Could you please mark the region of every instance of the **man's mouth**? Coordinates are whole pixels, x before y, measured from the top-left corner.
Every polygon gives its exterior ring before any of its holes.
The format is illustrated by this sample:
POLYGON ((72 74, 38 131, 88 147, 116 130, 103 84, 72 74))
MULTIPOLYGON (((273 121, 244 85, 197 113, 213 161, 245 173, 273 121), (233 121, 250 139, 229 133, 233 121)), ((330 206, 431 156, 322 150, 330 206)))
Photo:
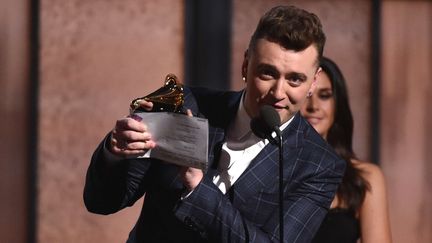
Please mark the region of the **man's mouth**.
POLYGON ((288 110, 289 108, 289 106, 286 106, 278 104, 273 104, 272 106, 277 110, 288 110))

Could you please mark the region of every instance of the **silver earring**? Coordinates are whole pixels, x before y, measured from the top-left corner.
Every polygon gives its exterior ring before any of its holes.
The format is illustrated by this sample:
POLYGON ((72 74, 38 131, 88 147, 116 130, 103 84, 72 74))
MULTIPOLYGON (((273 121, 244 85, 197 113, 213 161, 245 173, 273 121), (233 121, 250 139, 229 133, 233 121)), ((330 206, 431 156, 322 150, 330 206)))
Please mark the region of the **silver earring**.
POLYGON ((242 78, 243 82, 246 82, 246 78, 243 76, 242 78))

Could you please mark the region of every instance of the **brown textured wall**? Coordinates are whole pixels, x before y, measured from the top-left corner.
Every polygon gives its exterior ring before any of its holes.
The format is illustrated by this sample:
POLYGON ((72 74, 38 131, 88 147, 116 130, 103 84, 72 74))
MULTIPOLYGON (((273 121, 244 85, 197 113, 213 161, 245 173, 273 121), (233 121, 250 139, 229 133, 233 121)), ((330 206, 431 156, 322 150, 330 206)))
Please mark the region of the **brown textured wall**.
POLYGON ((237 90, 243 87, 241 76, 241 66, 244 52, 247 47, 250 37, 255 28, 260 16, 266 11, 272 7, 278 5, 294 5, 303 8, 316 14, 321 19, 324 30, 327 36, 327 41, 324 54, 333 59, 340 67, 346 78, 350 95, 351 105, 355 121, 354 142, 354 148, 360 158, 367 161, 370 157, 370 153, 369 149, 370 141, 369 131, 370 109, 371 104, 370 97, 370 41, 371 37, 370 33, 371 5, 370 1, 347 0, 317 1, 265 1, 233 0, 232 59, 232 74, 231 76, 233 89, 237 90))
POLYGON ((40 135, 38 177, 38 201, 37 242, 124 242, 139 214, 141 201, 131 208, 110 216, 101 216, 88 213, 83 205, 82 194, 86 170, 92 153, 102 138, 114 125, 115 119, 127 114, 130 99, 143 95, 161 86, 165 75, 170 72, 176 73, 179 77, 183 78, 183 5, 182 1, 160 0, 127 0, 119 1, 109 0, 99 1, 71 0, 65 1, 41 0, 41 51, 40 104, 39 108, 40 124, 39 131, 40 135))
POLYGON ((18 0, 14 1, 0 1, 0 112, 1 116, 0 123, 0 234, 0 242, 27 242, 28 202, 28 190, 27 186, 28 180, 28 150, 29 114, 30 110, 28 105, 30 101, 28 86, 28 58, 29 52, 27 40, 29 27, 28 22, 29 18, 27 14, 28 8, 28 2, 23 0, 18 0))
POLYGON ((430 104, 430 98, 432 93, 431 72, 432 60, 432 1, 384 1, 382 8, 382 70, 381 115, 381 140, 382 165, 387 178, 393 239, 395 243, 418 242, 432 242, 432 197, 431 193, 432 183, 432 152, 431 148, 432 140, 432 116, 430 104))

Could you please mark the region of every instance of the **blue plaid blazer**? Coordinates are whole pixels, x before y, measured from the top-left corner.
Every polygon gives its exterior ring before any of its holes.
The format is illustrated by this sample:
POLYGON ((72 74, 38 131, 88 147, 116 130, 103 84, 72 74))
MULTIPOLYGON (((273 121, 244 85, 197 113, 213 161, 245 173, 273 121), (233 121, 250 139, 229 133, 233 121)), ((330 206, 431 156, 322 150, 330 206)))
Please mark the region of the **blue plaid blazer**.
MULTIPOLYGON (((197 88, 185 88, 185 107, 191 109, 194 115, 207 118, 209 122, 209 167, 202 181, 188 197, 181 200, 184 188, 178 174, 178 166, 148 159, 130 159, 114 160, 105 156, 104 147, 105 139, 96 150, 92 158, 87 174, 84 192, 84 202, 90 212, 101 214, 110 214, 132 205, 140 198, 145 196, 142 212, 129 236, 128 242, 260 242, 279 242, 279 192, 278 171, 279 155, 277 146, 269 144, 254 158, 249 166, 225 195, 211 182, 216 172, 221 146, 224 140, 225 130, 235 116, 241 97, 241 92, 220 92, 197 88)), ((321 223, 329 207, 344 173, 345 164, 307 122, 298 113, 283 133, 284 159, 284 242, 310 242, 321 223)))

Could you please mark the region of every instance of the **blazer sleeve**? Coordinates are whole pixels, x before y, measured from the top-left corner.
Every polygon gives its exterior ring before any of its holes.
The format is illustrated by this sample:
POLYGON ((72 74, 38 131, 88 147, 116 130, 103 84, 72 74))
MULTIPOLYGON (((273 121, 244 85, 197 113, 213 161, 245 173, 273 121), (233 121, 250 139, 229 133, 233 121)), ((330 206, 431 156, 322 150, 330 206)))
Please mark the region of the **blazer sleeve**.
POLYGON ((109 214, 114 213, 126 207, 134 204, 144 193, 146 189, 145 177, 150 168, 151 162, 147 159, 132 159, 120 158, 113 155, 107 150, 105 143, 109 141, 109 134, 96 149, 91 159, 91 162, 87 171, 83 196, 86 208, 91 212, 99 214, 109 214))
MULTIPOLYGON (((260 210, 260 204, 269 203, 263 194, 257 195, 260 199, 256 205, 249 206, 250 214, 241 213, 219 189, 215 186, 210 178, 206 177, 189 197, 181 202, 175 212, 177 218, 199 232, 211 242, 279 242, 279 207, 274 206, 277 202, 278 193, 268 200, 273 202, 273 209, 266 215, 267 221, 260 226, 254 221, 254 217, 262 217, 265 212, 260 210)), ((345 166, 343 161, 334 156, 321 155, 321 160, 326 161, 314 165, 315 171, 308 168, 293 179, 293 181, 285 186, 284 203, 284 242, 310 242, 315 234, 324 218, 341 180, 345 166)), ((309 166, 306 160, 305 165, 309 166)))

